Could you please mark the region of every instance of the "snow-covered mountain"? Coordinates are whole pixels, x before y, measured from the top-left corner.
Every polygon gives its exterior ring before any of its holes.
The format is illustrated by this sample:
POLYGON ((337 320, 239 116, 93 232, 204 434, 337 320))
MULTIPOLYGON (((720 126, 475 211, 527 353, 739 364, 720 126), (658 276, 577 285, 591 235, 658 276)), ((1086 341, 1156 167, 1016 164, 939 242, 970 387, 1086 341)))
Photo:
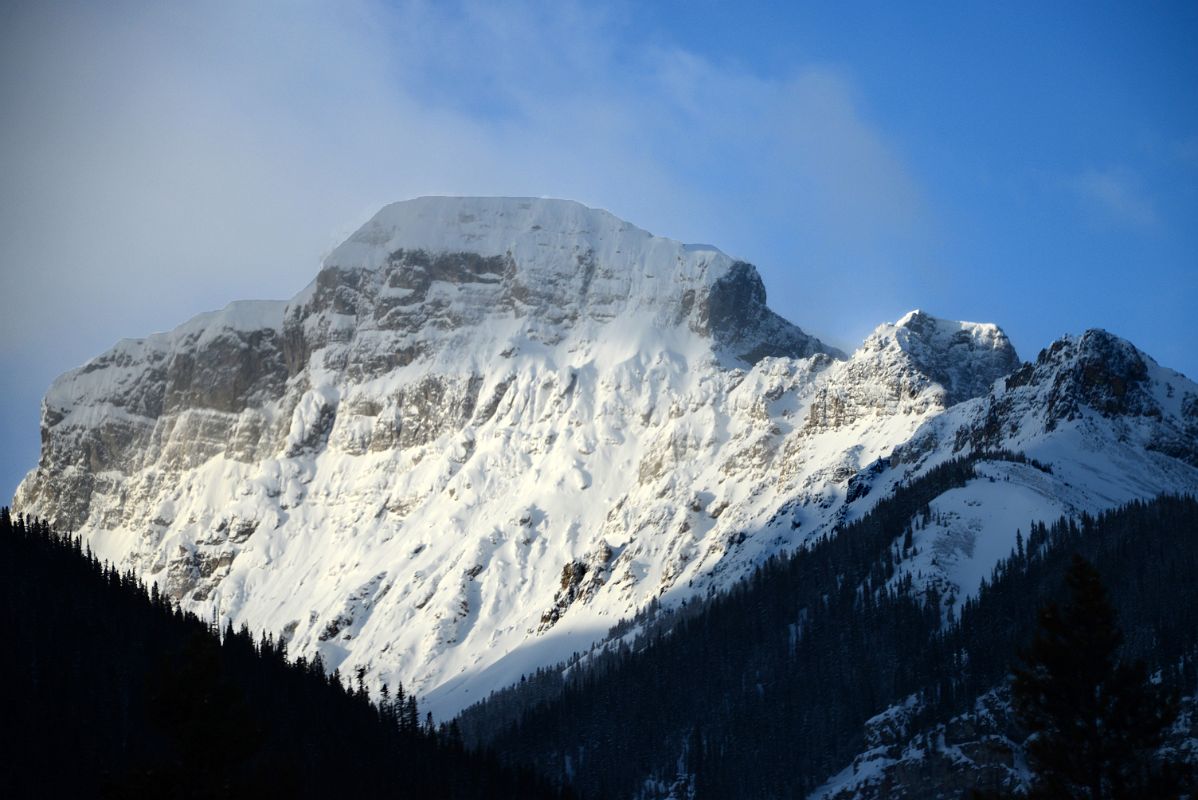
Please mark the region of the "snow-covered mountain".
POLYGON ((889 457, 878 482, 885 485, 908 478, 951 456, 980 451, 1008 450, 1026 455, 1034 464, 992 460, 978 465, 980 477, 962 488, 943 493, 930 507, 931 515, 914 535, 918 554, 904 569, 939 588, 948 603, 975 592, 996 562, 1014 549, 1016 534, 1032 520, 1045 521, 1109 508, 1164 492, 1198 492, 1198 386, 1179 373, 1160 366, 1128 342, 1101 330, 1091 330, 1078 337, 1064 337, 997 383, 986 394, 957 405, 927 423, 889 457))
POLYGON ((443 715, 599 639, 609 626, 656 598, 670 603, 729 584, 764 559, 861 514, 895 485, 955 454, 1001 448, 1023 451, 1052 469, 1004 462, 987 467, 996 474, 938 499, 936 522, 921 530, 922 573, 954 593, 967 592, 1013 540, 1015 525, 1169 490, 1198 491, 1198 387, 1113 336, 1097 331, 1056 343, 1026 366, 997 326, 944 321, 918 311, 879 328, 848 357, 771 312, 756 269, 717 250, 655 237, 604 212, 557 200, 425 198, 388 206, 330 255, 313 283, 288 302, 236 303, 163 334, 127 341, 54 382, 43 403, 41 460, 18 490, 15 507, 81 532, 100 555, 134 569, 195 611, 272 631, 296 653, 321 654, 328 668, 367 668, 370 682, 403 680, 443 715))

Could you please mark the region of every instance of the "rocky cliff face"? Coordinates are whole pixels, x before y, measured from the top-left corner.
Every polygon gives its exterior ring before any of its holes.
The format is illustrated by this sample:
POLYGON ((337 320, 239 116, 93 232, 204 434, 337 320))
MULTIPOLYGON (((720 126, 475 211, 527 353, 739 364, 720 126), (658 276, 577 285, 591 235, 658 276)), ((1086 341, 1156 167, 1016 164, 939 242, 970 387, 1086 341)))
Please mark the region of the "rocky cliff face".
POLYGON ((811 795, 810 800, 882 800, 886 798, 925 798, 935 800, 966 797, 974 790, 997 792, 1027 792, 1029 773, 1022 745, 1024 737, 1011 713, 1009 691, 996 690, 981 696, 970 712, 956 716, 930 730, 917 730, 912 722, 912 713, 918 706, 914 697, 870 719, 865 726, 865 749, 851 764, 811 795))
POLYGON ((371 680, 404 681, 443 714, 598 639, 611 624, 657 597, 671 603, 734 581, 762 559, 863 512, 893 484, 964 448, 1014 446, 1067 460, 1082 442, 1098 441, 1110 456, 1098 469, 1110 486, 1066 495, 1078 504, 1111 503, 1157 482, 1198 487, 1192 460, 1196 387, 1109 336, 1125 361, 1069 354, 1093 349, 1070 340, 1025 368, 997 326, 943 321, 917 311, 879 329, 848 358, 771 312, 755 268, 713 249, 657 238, 608 214, 561 200, 427 198, 388 206, 330 255, 313 283, 288 303, 238 303, 167 333, 128 341, 54 382, 43 404, 41 461, 19 489, 15 507, 83 533, 99 555, 135 570, 205 617, 217 614, 288 639, 292 653, 321 654, 329 668, 367 667, 371 680), (1114 429, 1135 417, 1134 433, 1114 429))
MULTIPOLYGON (((919 707, 914 697, 877 715, 866 723, 864 733, 865 749, 846 767, 809 796, 809 800, 956 800, 975 790, 1024 797, 1031 788, 1032 774, 1025 749, 1027 734, 1013 713, 1009 687, 1003 686, 984 693, 969 711, 922 730, 914 724, 912 712, 919 707)), ((1181 697, 1179 718, 1166 734, 1163 749, 1182 760, 1192 760, 1198 753, 1194 724, 1198 708, 1194 696, 1181 697)))

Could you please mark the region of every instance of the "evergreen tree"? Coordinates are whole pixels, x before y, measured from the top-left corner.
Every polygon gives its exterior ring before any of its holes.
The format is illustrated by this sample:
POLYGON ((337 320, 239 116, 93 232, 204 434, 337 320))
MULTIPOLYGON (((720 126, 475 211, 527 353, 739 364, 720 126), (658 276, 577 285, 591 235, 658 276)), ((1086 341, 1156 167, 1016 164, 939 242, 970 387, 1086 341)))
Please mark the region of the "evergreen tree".
POLYGON ((394 726, 395 722, 394 709, 390 695, 388 684, 383 682, 380 689, 379 712, 381 719, 389 725, 394 726))
POLYGON ((418 734, 420 730, 419 723, 419 712, 415 696, 409 693, 406 707, 404 710, 404 726, 407 731, 412 734, 418 734))
POLYGON ((1020 655, 1024 664, 1015 670, 1013 690, 1018 716, 1032 735, 1026 748, 1036 775, 1031 797, 1101 800, 1120 798, 1177 797, 1182 791, 1181 766, 1156 763, 1155 752, 1177 713, 1177 699, 1149 683, 1143 663, 1117 663, 1116 656, 1123 638, 1097 571, 1081 556, 1075 555, 1066 580, 1071 599, 1063 609, 1050 602, 1039 611, 1039 627, 1030 647, 1020 655))

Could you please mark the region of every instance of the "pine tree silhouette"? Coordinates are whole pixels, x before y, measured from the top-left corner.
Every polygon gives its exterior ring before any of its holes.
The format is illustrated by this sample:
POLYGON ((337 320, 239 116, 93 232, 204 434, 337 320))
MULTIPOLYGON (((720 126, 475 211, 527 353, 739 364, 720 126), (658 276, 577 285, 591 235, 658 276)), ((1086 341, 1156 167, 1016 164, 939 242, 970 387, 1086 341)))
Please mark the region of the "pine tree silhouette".
POLYGON ((1015 670, 1013 694, 1018 715, 1031 735, 1026 749, 1036 777, 1029 797, 1098 800, 1130 798, 1164 798, 1181 796, 1186 780, 1187 767, 1156 758, 1156 752, 1178 712, 1177 696, 1152 685, 1143 662, 1119 663, 1116 659, 1123 637, 1115 622, 1115 614, 1096 570, 1082 557, 1075 555, 1066 578, 1071 597, 1064 609, 1052 602, 1039 610, 1039 627, 1030 647, 1020 654, 1023 665, 1015 670))

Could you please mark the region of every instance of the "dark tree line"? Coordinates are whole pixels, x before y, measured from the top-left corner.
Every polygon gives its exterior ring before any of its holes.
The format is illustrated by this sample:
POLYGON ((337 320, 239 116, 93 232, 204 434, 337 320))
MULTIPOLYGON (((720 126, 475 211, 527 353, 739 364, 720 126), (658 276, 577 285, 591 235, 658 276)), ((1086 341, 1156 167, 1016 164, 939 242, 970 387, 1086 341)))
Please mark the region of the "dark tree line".
POLYGON ((1030 735, 1025 749, 1034 774, 1029 798, 1041 800, 1138 800, 1142 798, 1176 798, 1188 794, 1193 770, 1174 755, 1159 752, 1179 713, 1179 690, 1150 681, 1144 660, 1117 659, 1123 636, 1097 570, 1081 556, 1075 554, 1065 581, 1071 595, 1065 606, 1051 601, 1039 610, 1037 635, 1021 654, 1011 685, 1016 713, 1030 735))
POLYGON ((1112 599, 1129 632, 1121 650, 1127 657, 1145 659, 1165 685, 1195 693, 1198 638, 1198 503, 1192 498, 1163 497, 1100 515, 1031 528, 1029 536, 949 625, 943 624, 940 598, 896 577, 897 566, 911 554, 910 525, 927 515, 932 498, 973 478, 977 456, 947 463, 897 491, 863 519, 789 557, 770 560, 747 581, 674 617, 670 632, 655 624, 635 646, 620 645, 575 661, 564 670, 546 670, 464 712, 460 720, 467 739, 487 742, 512 763, 535 763, 548 775, 609 796, 631 796, 649 779, 667 787, 684 772, 699 798, 804 797, 863 749, 863 722, 914 693, 923 702, 919 724, 932 724, 971 707, 979 695, 1006 681, 1019 648, 1030 639, 1040 604, 1059 597, 1072 553, 1081 549, 1109 582, 1112 599))
POLYGON ((0 672, 0 797, 233 797, 251 794, 279 797, 537 798, 567 796, 532 773, 465 750, 455 728, 432 731, 431 718, 421 721, 415 699, 397 686, 372 703, 360 673, 351 688, 337 672, 327 676, 319 658, 288 660, 285 646, 267 636, 256 641, 247 629, 217 631, 132 575, 97 561, 76 538, 54 532, 41 522, 14 517, 0 508, 0 631, 4 644, 0 672))
POLYGON ((936 699, 940 705, 930 713, 957 713, 971 706, 975 698, 1009 675, 1015 654, 1031 637, 1041 604, 1048 602, 1062 604, 1068 599, 1066 575, 1076 554, 1086 559, 1097 570, 1124 629, 1119 652, 1128 659, 1142 659, 1160 674, 1165 684, 1193 693, 1198 687, 1198 560, 1198 499, 1164 496, 1151 501, 1136 501, 1096 516, 1087 515, 1031 525, 1025 542, 1020 534, 1015 551, 997 565, 991 580, 984 582, 977 597, 964 602, 959 619, 942 637, 944 651, 957 654, 957 667, 940 685, 936 699))

